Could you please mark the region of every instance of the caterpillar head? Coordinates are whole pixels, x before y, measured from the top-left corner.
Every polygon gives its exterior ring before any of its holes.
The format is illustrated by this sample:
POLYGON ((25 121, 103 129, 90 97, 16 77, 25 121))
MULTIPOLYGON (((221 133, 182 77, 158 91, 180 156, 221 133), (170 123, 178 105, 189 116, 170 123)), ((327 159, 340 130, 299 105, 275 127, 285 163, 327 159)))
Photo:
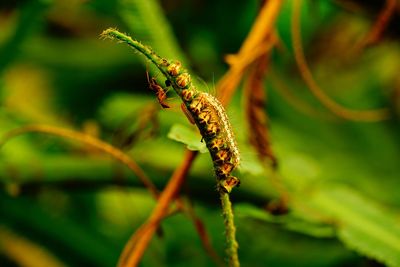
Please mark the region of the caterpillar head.
POLYGON ((240 180, 237 178, 233 176, 230 176, 225 179, 221 180, 220 179, 219 185, 219 189, 227 193, 230 193, 234 187, 239 187, 240 185, 240 180))

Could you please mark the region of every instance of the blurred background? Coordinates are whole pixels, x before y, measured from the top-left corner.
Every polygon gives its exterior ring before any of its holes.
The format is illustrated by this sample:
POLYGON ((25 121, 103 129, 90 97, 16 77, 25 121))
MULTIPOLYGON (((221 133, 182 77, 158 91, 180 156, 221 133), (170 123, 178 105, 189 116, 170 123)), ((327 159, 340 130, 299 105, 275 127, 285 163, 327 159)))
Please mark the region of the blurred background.
MULTIPOLYGON (((268 119, 268 146, 278 165, 276 170, 257 159, 257 150, 247 140, 252 134, 243 106, 244 96, 241 83, 227 109, 242 152, 243 166, 240 176, 243 185, 232 193, 235 209, 241 266, 400 266, 400 126, 400 74, 399 18, 400 6, 398 1, 364 1, 304 0, 299 7, 300 23, 294 24, 301 33, 304 53, 313 76, 326 95, 349 109, 362 110, 385 108, 386 116, 365 122, 341 117, 330 110, 311 92, 302 77, 295 59, 292 26, 294 1, 283 1, 276 23, 277 44, 271 53, 263 83, 267 103, 263 111, 268 119), (381 26, 379 33, 370 34, 376 25, 381 26)), ((124 45, 98 38, 107 27, 115 27, 154 48, 160 55, 170 59, 178 59, 193 71, 193 78, 209 92, 215 94, 215 85, 228 69, 223 57, 238 52, 264 2, 259 0, 242 1, 120 0, 11 0, 0 2, 0 139, 9 131, 25 125, 42 124, 71 129, 94 136, 128 153, 143 169, 160 190, 183 159, 185 145, 169 137, 173 126, 190 126, 180 109, 178 97, 170 90, 167 101, 171 108, 162 110, 147 83, 146 70, 162 82, 162 78, 136 53, 124 45)), ((26 133, 2 143, 0 154, 0 266, 115 266, 122 250, 131 235, 149 216, 156 202, 133 173, 106 154, 81 142, 43 133, 26 133)), ((192 222, 185 214, 179 213, 165 219, 142 259, 142 266, 218 266, 218 261, 205 250, 192 222)), ((210 157, 206 152, 198 156, 182 189, 183 195, 205 227, 218 258, 224 259, 224 230, 210 157)))

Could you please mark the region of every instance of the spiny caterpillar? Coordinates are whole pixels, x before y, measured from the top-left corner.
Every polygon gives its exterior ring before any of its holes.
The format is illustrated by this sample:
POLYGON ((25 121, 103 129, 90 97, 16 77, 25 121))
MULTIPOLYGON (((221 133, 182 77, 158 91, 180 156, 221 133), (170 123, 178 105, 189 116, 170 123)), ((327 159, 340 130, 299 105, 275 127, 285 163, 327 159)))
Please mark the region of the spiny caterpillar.
POLYGON ((218 189, 224 191, 229 192, 240 183, 239 179, 231 175, 232 171, 240 164, 240 157, 234 135, 231 128, 230 122, 222 105, 216 98, 209 94, 204 92, 198 91, 192 83, 190 74, 182 66, 180 62, 172 62, 158 56, 153 50, 128 36, 119 32, 115 29, 107 29, 100 36, 107 38, 116 39, 127 44, 141 53, 157 66, 161 73, 165 76, 176 92, 181 98, 183 102, 183 108, 190 121, 196 124, 204 140, 212 158, 214 167, 218 182, 218 189))

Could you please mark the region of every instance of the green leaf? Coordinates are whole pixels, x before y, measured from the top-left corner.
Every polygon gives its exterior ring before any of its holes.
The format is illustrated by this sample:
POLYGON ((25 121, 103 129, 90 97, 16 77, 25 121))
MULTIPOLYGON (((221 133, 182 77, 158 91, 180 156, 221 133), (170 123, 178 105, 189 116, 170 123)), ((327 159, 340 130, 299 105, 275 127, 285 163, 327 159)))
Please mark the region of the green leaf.
POLYGON ((205 142, 201 142, 201 136, 192 130, 187 127, 180 124, 174 124, 171 128, 168 134, 168 138, 186 144, 187 148, 190 150, 194 151, 198 151, 202 153, 207 153, 208 151, 205 142))
POLYGON ((398 219, 389 211, 351 189, 343 186, 331 186, 326 188, 322 188, 313 194, 311 200, 311 205, 323 214, 329 216, 336 226, 338 238, 350 248, 355 250, 360 253, 373 258, 390 266, 400 266, 400 227, 398 219))
POLYGON ((240 164, 239 171, 244 174, 248 173, 255 176, 260 176, 264 174, 265 170, 254 152, 248 146, 244 145, 240 146, 241 160, 240 164))
POLYGON ((138 116, 137 113, 141 112, 145 106, 149 105, 154 102, 152 98, 147 97, 139 95, 135 95, 126 93, 118 92, 108 97, 100 108, 99 111, 99 119, 101 122, 109 127, 118 127, 122 123, 129 117, 133 115, 138 116))
POLYGON ((334 233, 333 229, 331 226, 319 223, 315 223, 308 221, 302 219, 297 217, 293 214, 289 214, 281 216, 276 216, 272 215, 265 210, 256 207, 250 204, 237 204, 235 208, 235 212, 237 217, 241 217, 256 220, 263 221, 268 223, 279 224, 291 231, 304 234, 309 236, 322 238, 333 237, 334 233))
POLYGON ((119 1, 120 9, 119 15, 128 28, 130 33, 134 33, 134 38, 139 39, 149 45, 162 56, 168 58, 179 60, 185 66, 189 66, 188 61, 178 44, 178 42, 174 36, 172 28, 164 14, 164 10, 160 5, 159 1, 153 0, 122 0, 124 1, 119 1))

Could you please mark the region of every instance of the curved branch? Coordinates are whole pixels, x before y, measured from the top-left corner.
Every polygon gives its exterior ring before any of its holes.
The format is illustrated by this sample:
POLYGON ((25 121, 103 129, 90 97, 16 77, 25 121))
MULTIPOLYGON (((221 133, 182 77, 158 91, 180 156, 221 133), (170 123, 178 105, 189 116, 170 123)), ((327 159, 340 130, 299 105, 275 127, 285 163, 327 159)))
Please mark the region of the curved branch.
POLYGON ((146 249, 159 225, 160 221, 167 215, 169 209, 168 208, 171 202, 176 197, 195 158, 198 152, 187 150, 183 161, 179 168, 176 169, 164 190, 160 195, 159 199, 152 213, 146 223, 141 226, 131 238, 126 245, 119 260, 118 266, 120 267, 137 266, 141 259, 146 249))
POLYGON ((328 109, 333 113, 342 118, 355 121, 367 121, 371 122, 384 120, 389 118, 389 110, 386 108, 371 110, 351 110, 337 103, 328 96, 318 85, 314 79, 306 61, 302 45, 300 26, 300 22, 301 0, 294 0, 292 13, 291 30, 294 53, 295 59, 302 77, 310 90, 319 101, 328 109))
POLYGON ((283 0, 271 0, 265 2, 259 13, 256 20, 253 24, 252 29, 244 41, 238 53, 234 56, 230 56, 228 59, 230 66, 229 70, 220 80, 217 85, 217 94, 218 98, 224 106, 228 103, 241 80, 248 65, 250 64, 260 56, 269 50, 275 45, 274 26, 280 10, 283 0))
POLYGON ((383 8, 379 14, 374 24, 370 30, 364 38, 362 42, 362 47, 373 44, 373 43, 377 42, 380 38, 391 18, 396 8, 397 1, 395 0, 386 0, 385 4, 383 8))
POLYGON ((125 165, 137 175, 137 176, 154 197, 157 199, 159 194, 158 190, 152 182, 145 173, 135 161, 122 151, 90 135, 75 131, 54 126, 35 124, 21 127, 10 131, 5 134, 0 142, 0 147, 4 145, 8 141, 12 138, 17 136, 23 134, 31 132, 36 132, 54 135, 74 140, 76 140, 96 148, 103 152, 108 154, 118 161, 125 165))

